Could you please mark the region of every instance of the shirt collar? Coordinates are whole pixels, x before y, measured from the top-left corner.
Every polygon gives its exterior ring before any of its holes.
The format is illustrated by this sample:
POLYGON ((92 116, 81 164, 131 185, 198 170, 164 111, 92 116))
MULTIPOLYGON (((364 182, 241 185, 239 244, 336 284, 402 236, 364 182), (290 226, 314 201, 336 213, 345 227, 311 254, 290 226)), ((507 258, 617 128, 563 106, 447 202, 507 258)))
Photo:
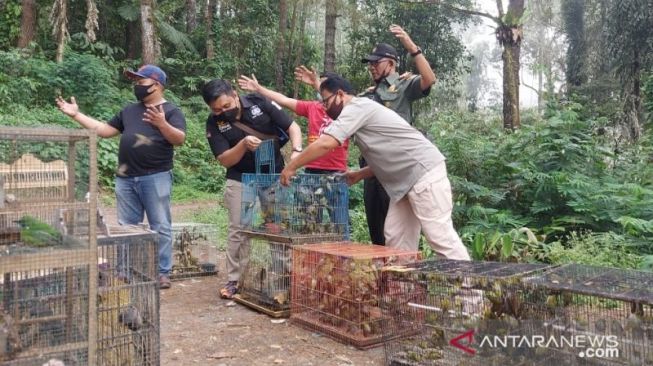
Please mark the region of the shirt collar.
POLYGON ((242 107, 247 109, 252 107, 254 104, 246 97, 248 96, 239 96, 240 102, 242 107))
POLYGON ((390 85, 395 84, 399 79, 399 74, 396 72, 393 73, 388 75, 384 80, 390 85))

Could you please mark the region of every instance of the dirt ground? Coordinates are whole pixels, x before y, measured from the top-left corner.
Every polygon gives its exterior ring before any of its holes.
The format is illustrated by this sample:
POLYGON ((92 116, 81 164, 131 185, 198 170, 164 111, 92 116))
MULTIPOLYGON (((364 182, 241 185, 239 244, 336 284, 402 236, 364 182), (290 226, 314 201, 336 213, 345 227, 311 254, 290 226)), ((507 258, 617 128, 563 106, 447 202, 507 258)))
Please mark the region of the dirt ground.
MULTIPOLYGON (((300 365, 330 366, 353 365, 383 365, 384 361, 383 347, 362 351, 339 343, 327 337, 290 324, 287 320, 280 322, 234 302, 220 299, 217 291, 226 281, 224 251, 218 254, 218 276, 203 277, 174 281, 171 289, 163 290, 160 297, 161 303, 160 313, 161 327, 161 365, 213 365, 217 366, 300 365)), ((200 210, 210 206, 199 204, 172 206, 173 223, 176 218, 185 218, 193 210, 200 210)), ((104 212, 109 223, 116 223, 115 209, 105 207, 104 212)))

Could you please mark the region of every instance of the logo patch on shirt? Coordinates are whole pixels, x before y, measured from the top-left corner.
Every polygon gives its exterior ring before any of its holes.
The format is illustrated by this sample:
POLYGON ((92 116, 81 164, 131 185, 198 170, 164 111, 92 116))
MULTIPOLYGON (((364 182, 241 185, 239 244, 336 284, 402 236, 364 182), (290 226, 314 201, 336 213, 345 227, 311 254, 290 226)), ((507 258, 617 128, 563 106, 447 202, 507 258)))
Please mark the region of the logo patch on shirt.
POLYGON ((230 124, 222 121, 218 121, 220 122, 217 122, 217 126, 220 132, 220 133, 224 133, 227 131, 231 130, 232 128, 230 124))
POLYGON ((253 118, 255 118, 263 114, 259 106, 258 105, 254 105, 250 110, 251 116, 253 118))

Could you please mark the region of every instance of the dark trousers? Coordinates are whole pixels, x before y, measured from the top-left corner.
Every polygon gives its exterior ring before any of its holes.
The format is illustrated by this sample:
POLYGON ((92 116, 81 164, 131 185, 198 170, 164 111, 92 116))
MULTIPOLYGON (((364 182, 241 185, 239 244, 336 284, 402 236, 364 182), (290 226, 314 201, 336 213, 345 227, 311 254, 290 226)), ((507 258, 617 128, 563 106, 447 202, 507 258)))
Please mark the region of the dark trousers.
POLYGON ((364 180, 364 195, 363 195, 367 221, 371 240, 373 244, 385 245, 384 228, 385 221, 388 211, 390 200, 388 195, 379 181, 374 177, 364 180))

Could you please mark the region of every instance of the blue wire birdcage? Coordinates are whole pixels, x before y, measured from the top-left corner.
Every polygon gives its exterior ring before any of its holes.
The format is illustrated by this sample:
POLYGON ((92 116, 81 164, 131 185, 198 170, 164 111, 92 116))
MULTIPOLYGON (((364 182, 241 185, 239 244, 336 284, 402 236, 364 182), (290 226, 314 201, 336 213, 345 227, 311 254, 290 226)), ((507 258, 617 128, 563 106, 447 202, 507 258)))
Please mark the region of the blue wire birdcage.
POLYGON ((268 166, 268 173, 272 174, 277 173, 275 170, 276 165, 275 156, 275 145, 274 140, 263 140, 258 147, 255 152, 255 170, 256 174, 262 174, 262 169, 264 166, 268 166))
POLYGON ((241 224, 245 230, 281 235, 342 234, 346 240, 349 235, 348 208, 348 187, 343 177, 335 175, 307 174, 298 174, 288 187, 282 186, 279 181, 280 174, 243 174, 241 224))
POLYGON ((349 239, 348 188, 346 181, 342 175, 334 174, 298 174, 289 187, 282 186, 279 180, 280 174, 273 174, 275 167, 275 146, 273 140, 264 140, 255 151, 256 174, 246 173, 242 175, 242 197, 241 224, 245 230, 280 235, 342 234, 344 239, 349 239), (264 166, 269 166, 270 174, 262 174, 264 166))

